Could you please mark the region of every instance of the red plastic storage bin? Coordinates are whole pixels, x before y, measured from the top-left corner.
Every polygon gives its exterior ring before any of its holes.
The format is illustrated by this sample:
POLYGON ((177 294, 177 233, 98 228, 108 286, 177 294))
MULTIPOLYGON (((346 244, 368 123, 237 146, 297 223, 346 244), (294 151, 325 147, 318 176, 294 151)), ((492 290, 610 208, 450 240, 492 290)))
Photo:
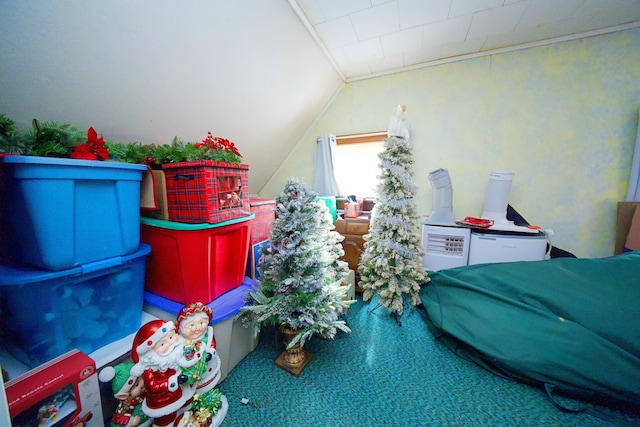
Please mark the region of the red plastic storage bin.
POLYGON ((246 266, 251 224, 254 214, 245 217, 214 224, 188 224, 141 217, 141 240, 153 247, 147 263, 147 273, 145 279, 145 289, 162 297, 184 304, 195 302, 209 303, 222 294, 237 287, 243 282, 246 266))
POLYGON ((275 221, 275 199, 260 199, 252 198, 250 201, 251 212, 256 216, 252 221, 250 243, 252 245, 256 243, 261 242, 270 238, 272 227, 275 221))

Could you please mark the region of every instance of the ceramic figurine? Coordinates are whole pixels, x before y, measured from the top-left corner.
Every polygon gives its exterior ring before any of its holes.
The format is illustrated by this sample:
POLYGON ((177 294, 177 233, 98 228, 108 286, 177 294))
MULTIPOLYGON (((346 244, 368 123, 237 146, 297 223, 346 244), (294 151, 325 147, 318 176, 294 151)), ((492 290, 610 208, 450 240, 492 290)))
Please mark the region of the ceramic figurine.
POLYGON ((187 382, 187 376, 182 374, 179 362, 183 355, 184 345, 184 339, 176 332, 174 323, 161 320, 153 320, 142 326, 138 331, 133 341, 131 356, 135 364, 131 369, 131 375, 142 377, 146 391, 142 407, 143 412, 153 420, 153 427, 173 426, 179 414, 189 409, 195 392, 196 386, 187 382))
POLYGON ((113 367, 109 366, 102 369, 99 375, 100 382, 112 382, 112 389, 114 396, 119 402, 117 407, 111 418, 111 427, 146 427, 152 424, 152 420, 142 412, 142 404, 144 397, 145 390, 142 378, 130 375, 130 371, 134 364, 131 362, 124 362, 113 367))
POLYGON ((216 350, 216 343, 213 332, 213 327, 209 325, 212 320, 212 310, 200 301, 185 306, 181 309, 176 319, 176 328, 184 340, 184 349, 180 364, 183 373, 189 377, 188 382, 196 382, 196 399, 200 399, 199 403, 210 400, 208 404, 201 406, 209 411, 206 424, 202 419, 203 410, 194 415, 203 425, 216 426, 220 424, 226 415, 228 404, 225 396, 214 389, 220 379, 220 359, 216 350))

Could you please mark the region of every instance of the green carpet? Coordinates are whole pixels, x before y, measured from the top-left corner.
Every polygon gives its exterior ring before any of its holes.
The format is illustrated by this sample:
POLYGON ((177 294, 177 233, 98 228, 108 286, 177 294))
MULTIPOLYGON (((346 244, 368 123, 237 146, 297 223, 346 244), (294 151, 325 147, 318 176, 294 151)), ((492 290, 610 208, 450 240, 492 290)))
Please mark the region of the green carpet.
MULTIPOLYGON (((219 387, 229 400, 229 409, 222 427, 261 426, 349 426, 574 426, 579 427, 619 425, 583 413, 573 414, 561 412, 550 402, 542 389, 501 378, 457 356, 436 341, 427 328, 424 309, 415 308, 403 313, 400 327, 385 307, 360 300, 349 309, 346 319, 352 333, 339 333, 335 340, 327 341, 314 337, 304 347, 313 353, 313 359, 298 378, 276 367, 274 361, 284 348, 274 327, 263 329, 260 335, 258 347, 233 369, 219 387), (243 397, 249 400, 247 405, 241 403, 243 397)), ((640 418, 603 408, 631 425, 640 425, 640 418)))

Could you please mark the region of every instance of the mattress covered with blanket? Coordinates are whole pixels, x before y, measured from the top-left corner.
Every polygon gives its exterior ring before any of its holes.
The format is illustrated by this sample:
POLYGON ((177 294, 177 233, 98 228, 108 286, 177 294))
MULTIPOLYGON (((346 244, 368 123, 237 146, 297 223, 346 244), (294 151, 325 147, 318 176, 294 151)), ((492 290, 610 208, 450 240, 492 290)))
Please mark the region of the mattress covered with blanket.
POLYGON ((640 250, 611 257, 594 259, 572 258, 557 258, 543 261, 484 264, 461 267, 429 273, 431 280, 421 288, 422 302, 436 333, 456 342, 478 363, 508 377, 548 386, 573 397, 620 402, 640 409, 640 250))

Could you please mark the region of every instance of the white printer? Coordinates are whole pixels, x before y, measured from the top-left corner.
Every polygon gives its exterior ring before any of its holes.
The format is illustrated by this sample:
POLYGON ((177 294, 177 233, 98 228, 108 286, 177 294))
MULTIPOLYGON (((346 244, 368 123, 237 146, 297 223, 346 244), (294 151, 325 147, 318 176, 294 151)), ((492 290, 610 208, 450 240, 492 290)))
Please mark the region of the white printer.
POLYGON ((547 237, 542 231, 535 234, 526 234, 500 231, 478 230, 472 230, 471 232, 468 262, 469 265, 484 263, 509 262, 516 261, 536 261, 545 259, 547 244, 547 237))

